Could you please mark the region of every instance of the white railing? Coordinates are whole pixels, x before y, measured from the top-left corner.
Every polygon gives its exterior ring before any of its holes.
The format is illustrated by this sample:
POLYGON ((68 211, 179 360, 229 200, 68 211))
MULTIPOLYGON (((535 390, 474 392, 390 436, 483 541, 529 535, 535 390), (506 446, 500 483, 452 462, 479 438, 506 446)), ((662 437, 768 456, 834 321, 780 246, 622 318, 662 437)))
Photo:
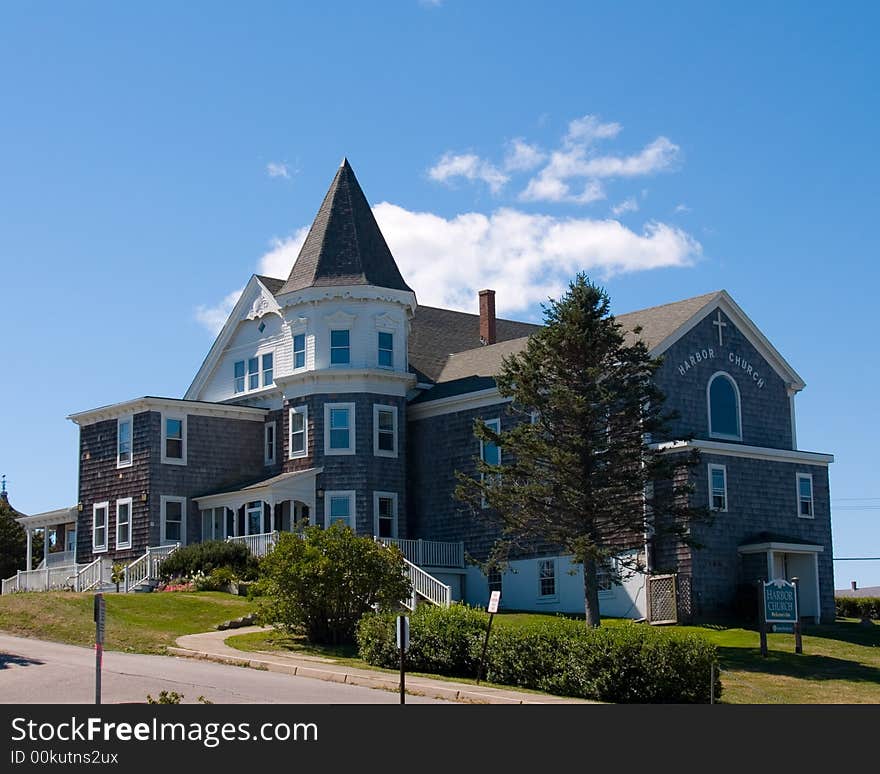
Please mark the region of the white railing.
POLYGON ((226 542, 231 543, 241 543, 245 544, 253 555, 259 558, 265 556, 273 549, 277 542, 279 532, 274 532, 264 533, 242 536, 230 537, 226 538, 226 542))
POLYGON ((145 554, 140 557, 126 567, 124 572, 123 587, 126 593, 131 591, 145 582, 158 579, 161 565, 179 546, 179 544, 172 544, 163 546, 147 547, 145 554))
POLYGON ((452 593, 451 586, 445 584, 408 560, 404 559, 406 567, 405 571, 411 583, 413 594, 411 598, 403 603, 409 610, 414 610, 416 605, 416 594, 436 605, 448 608, 452 600, 452 593))
POLYGON ((24 591, 42 591, 72 588, 72 578, 77 570, 76 565, 67 565, 65 566, 56 566, 28 571, 18 571, 16 575, 2 581, 2 594, 24 591))
POLYGON ((106 576, 109 583, 109 579, 110 567, 105 568, 106 561, 106 557, 100 556, 90 563, 82 567, 74 574, 72 583, 74 591, 81 592, 87 591, 102 584, 106 576))
POLYGON ((401 551, 406 559, 415 565, 433 567, 464 568, 464 542, 447 542, 423 540, 409 540, 385 537, 377 539, 388 545, 396 545, 401 551))

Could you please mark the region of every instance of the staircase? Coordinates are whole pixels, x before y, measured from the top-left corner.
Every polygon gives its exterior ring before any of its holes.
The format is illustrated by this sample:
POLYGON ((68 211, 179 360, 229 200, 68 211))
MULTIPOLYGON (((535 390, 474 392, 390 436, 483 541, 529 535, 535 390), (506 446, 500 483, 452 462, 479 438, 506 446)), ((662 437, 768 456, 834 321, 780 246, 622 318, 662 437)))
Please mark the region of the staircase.
POLYGON ((163 562, 178 548, 180 544, 173 544, 168 546, 148 547, 143 555, 126 567, 121 588, 124 592, 147 593, 153 591, 159 583, 159 570, 163 562))

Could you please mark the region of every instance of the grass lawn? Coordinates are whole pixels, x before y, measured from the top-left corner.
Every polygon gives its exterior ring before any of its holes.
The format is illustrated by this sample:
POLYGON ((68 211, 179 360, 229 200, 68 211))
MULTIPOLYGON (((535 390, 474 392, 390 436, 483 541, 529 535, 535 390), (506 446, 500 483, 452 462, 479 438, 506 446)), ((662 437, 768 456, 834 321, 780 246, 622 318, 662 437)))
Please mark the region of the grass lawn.
MULTIPOLYGON (((761 658, 757 632, 733 626, 709 625, 669 627, 670 631, 699 633, 718 646, 723 688, 722 702, 755 704, 774 703, 830 704, 835 703, 880 703, 880 623, 866 628, 854 619, 844 619, 832 625, 806 626, 803 637, 803 655, 794 654, 794 635, 768 634, 769 657, 761 658)), ((267 632, 232 636, 227 645, 246 651, 285 651, 329 658, 338 663, 365 668, 372 668, 357 657, 356 647, 328 648, 311 645, 302 638, 267 632)), ((526 613, 500 613, 495 617, 494 626, 529 627, 548 619, 545 615, 526 613)), ((626 620, 605 619, 603 625, 613 626, 630 625, 626 620)))
MULTIPOLYGON (((252 611, 252 604, 245 598, 218 592, 159 592, 146 594, 106 594, 106 649, 142 653, 164 653, 180 635, 204 632, 214 629, 218 623, 247 614, 252 611)), ((0 596, 0 631, 15 635, 85 646, 94 644, 93 595, 68 592, 31 592, 0 596)))

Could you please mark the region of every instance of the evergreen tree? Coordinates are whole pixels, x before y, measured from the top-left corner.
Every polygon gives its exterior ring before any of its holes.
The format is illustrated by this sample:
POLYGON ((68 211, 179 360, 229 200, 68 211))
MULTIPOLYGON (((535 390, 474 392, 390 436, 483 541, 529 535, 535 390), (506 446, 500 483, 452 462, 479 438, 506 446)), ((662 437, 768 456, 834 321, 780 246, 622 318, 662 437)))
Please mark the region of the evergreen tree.
POLYGON ((26 550, 27 545, 25 529, 15 520, 16 514, 5 496, 0 496, 0 578, 5 579, 15 575, 17 571, 26 568, 26 550))
POLYGON ((544 306, 545 326, 530 338, 524 351, 506 358, 496 379, 500 396, 513 398, 509 411, 515 416, 508 429, 498 433, 478 419, 475 434, 485 443, 496 444, 502 453, 499 466, 477 461, 477 478, 458 474, 457 496, 479 514, 496 521, 502 534, 488 563, 497 567, 513 555, 529 551, 564 552, 583 565, 585 615, 588 627, 600 625, 597 571, 618 556, 619 575, 644 570, 637 559, 620 558, 621 550, 644 547, 646 536, 667 532, 690 545, 689 524, 709 517, 708 509, 690 507, 690 470, 700 462, 697 450, 671 455, 651 446, 651 439, 665 439, 667 423, 675 416, 663 409, 664 397, 652 379, 662 361, 651 357, 645 344, 635 337, 631 342, 612 316, 608 294, 579 273, 563 297, 544 306))

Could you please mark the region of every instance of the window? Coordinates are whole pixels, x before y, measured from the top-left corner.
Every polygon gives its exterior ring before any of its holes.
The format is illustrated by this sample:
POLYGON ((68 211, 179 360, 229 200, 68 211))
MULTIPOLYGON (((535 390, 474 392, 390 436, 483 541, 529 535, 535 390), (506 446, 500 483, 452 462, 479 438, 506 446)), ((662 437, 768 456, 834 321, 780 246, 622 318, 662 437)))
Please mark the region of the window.
POLYGON ((710 509, 715 511, 726 512, 727 506, 726 466, 722 465, 708 464, 710 495, 710 509))
POLYGON ((488 580, 488 589, 490 593, 493 591, 502 591, 502 573, 500 569, 494 566, 493 568, 489 569, 487 578, 488 580))
MULTIPOLYGON (((496 444, 480 440, 480 457, 483 462, 490 465, 501 465, 501 450, 496 444)), ((485 424, 496 433, 500 433, 501 426, 500 419, 496 418, 495 419, 483 420, 485 424)), ((488 507, 487 501, 483 498, 480 505, 484 508, 488 507)))
POLYGON ((389 492, 374 492, 374 511, 375 517, 374 530, 374 534, 379 537, 384 537, 395 538, 397 535, 397 494, 389 492))
POLYGON ((385 368, 393 368, 394 364, 393 349, 393 336, 392 332, 378 331, 378 366, 385 368))
POLYGON ((275 448, 276 444, 276 424, 274 421, 266 424, 264 430, 264 465, 274 465, 276 458, 275 448))
POLYGON ((257 390, 261 387, 270 387, 274 382, 274 353, 271 352, 249 358, 234 363, 234 394, 257 390))
POLYGON ((397 457, 397 410, 396 406, 373 405, 374 456, 397 457))
POLYGON ((265 532, 264 527, 263 501, 254 501, 247 503, 246 508, 245 534, 250 535, 261 534, 265 532))
POLYGON ((355 403, 344 403, 342 404, 325 404, 325 455, 355 454, 355 403))
POLYGON ((814 518, 813 486, 812 475, 808 474, 797 473, 797 480, 798 504, 798 516, 801 518, 814 518))
POLYGON ((218 508, 208 509, 201 511, 202 529, 202 541, 216 540, 220 540, 226 537, 224 520, 226 515, 226 507, 216 507, 218 508))
POLYGON ((131 548, 131 526, 132 504, 132 498, 125 498, 116 501, 116 549, 131 548))
POLYGON ((304 405, 297 407, 291 408, 289 412, 289 458, 292 459, 308 456, 308 407, 304 405))
POLYGON ((293 336, 293 366, 294 370, 304 368, 306 364, 306 355, 305 334, 297 334, 293 336))
POLYGON ((325 528, 329 528, 334 523, 338 521, 343 521, 354 530, 355 526, 354 518, 355 508, 354 509, 355 493, 352 489, 348 491, 329 491, 325 492, 325 528))
POLYGON ((330 361, 331 365, 344 365, 350 363, 350 330, 331 330, 331 354, 330 361))
POLYGON ((245 361, 238 361, 234 363, 234 392, 237 394, 245 391, 245 361))
POLYGON ((740 399, 738 388, 734 380, 727 373, 719 372, 711 377, 707 389, 709 409, 709 437, 731 440, 741 440, 740 399))
POLYGON ((538 560, 539 597, 552 597, 556 595, 556 564, 554 559, 547 560, 538 560))
POLYGON ((182 497, 168 496, 163 495, 160 499, 160 543, 164 545, 177 543, 186 544, 186 499, 182 497))
POLYGON ((613 560, 605 559, 597 562, 597 584, 598 592, 603 593, 609 593, 613 591, 614 580, 613 577, 615 573, 613 560))
POLYGON ((97 553, 107 551, 108 546, 107 542, 108 524, 109 502, 98 503, 93 506, 93 552, 97 553))
POLYGON ((186 451, 186 416, 170 416, 162 414, 162 463, 185 465, 187 456, 186 451))
POLYGON ((131 416, 119 418, 117 422, 117 468, 126 467, 132 465, 132 434, 133 420, 131 416))

